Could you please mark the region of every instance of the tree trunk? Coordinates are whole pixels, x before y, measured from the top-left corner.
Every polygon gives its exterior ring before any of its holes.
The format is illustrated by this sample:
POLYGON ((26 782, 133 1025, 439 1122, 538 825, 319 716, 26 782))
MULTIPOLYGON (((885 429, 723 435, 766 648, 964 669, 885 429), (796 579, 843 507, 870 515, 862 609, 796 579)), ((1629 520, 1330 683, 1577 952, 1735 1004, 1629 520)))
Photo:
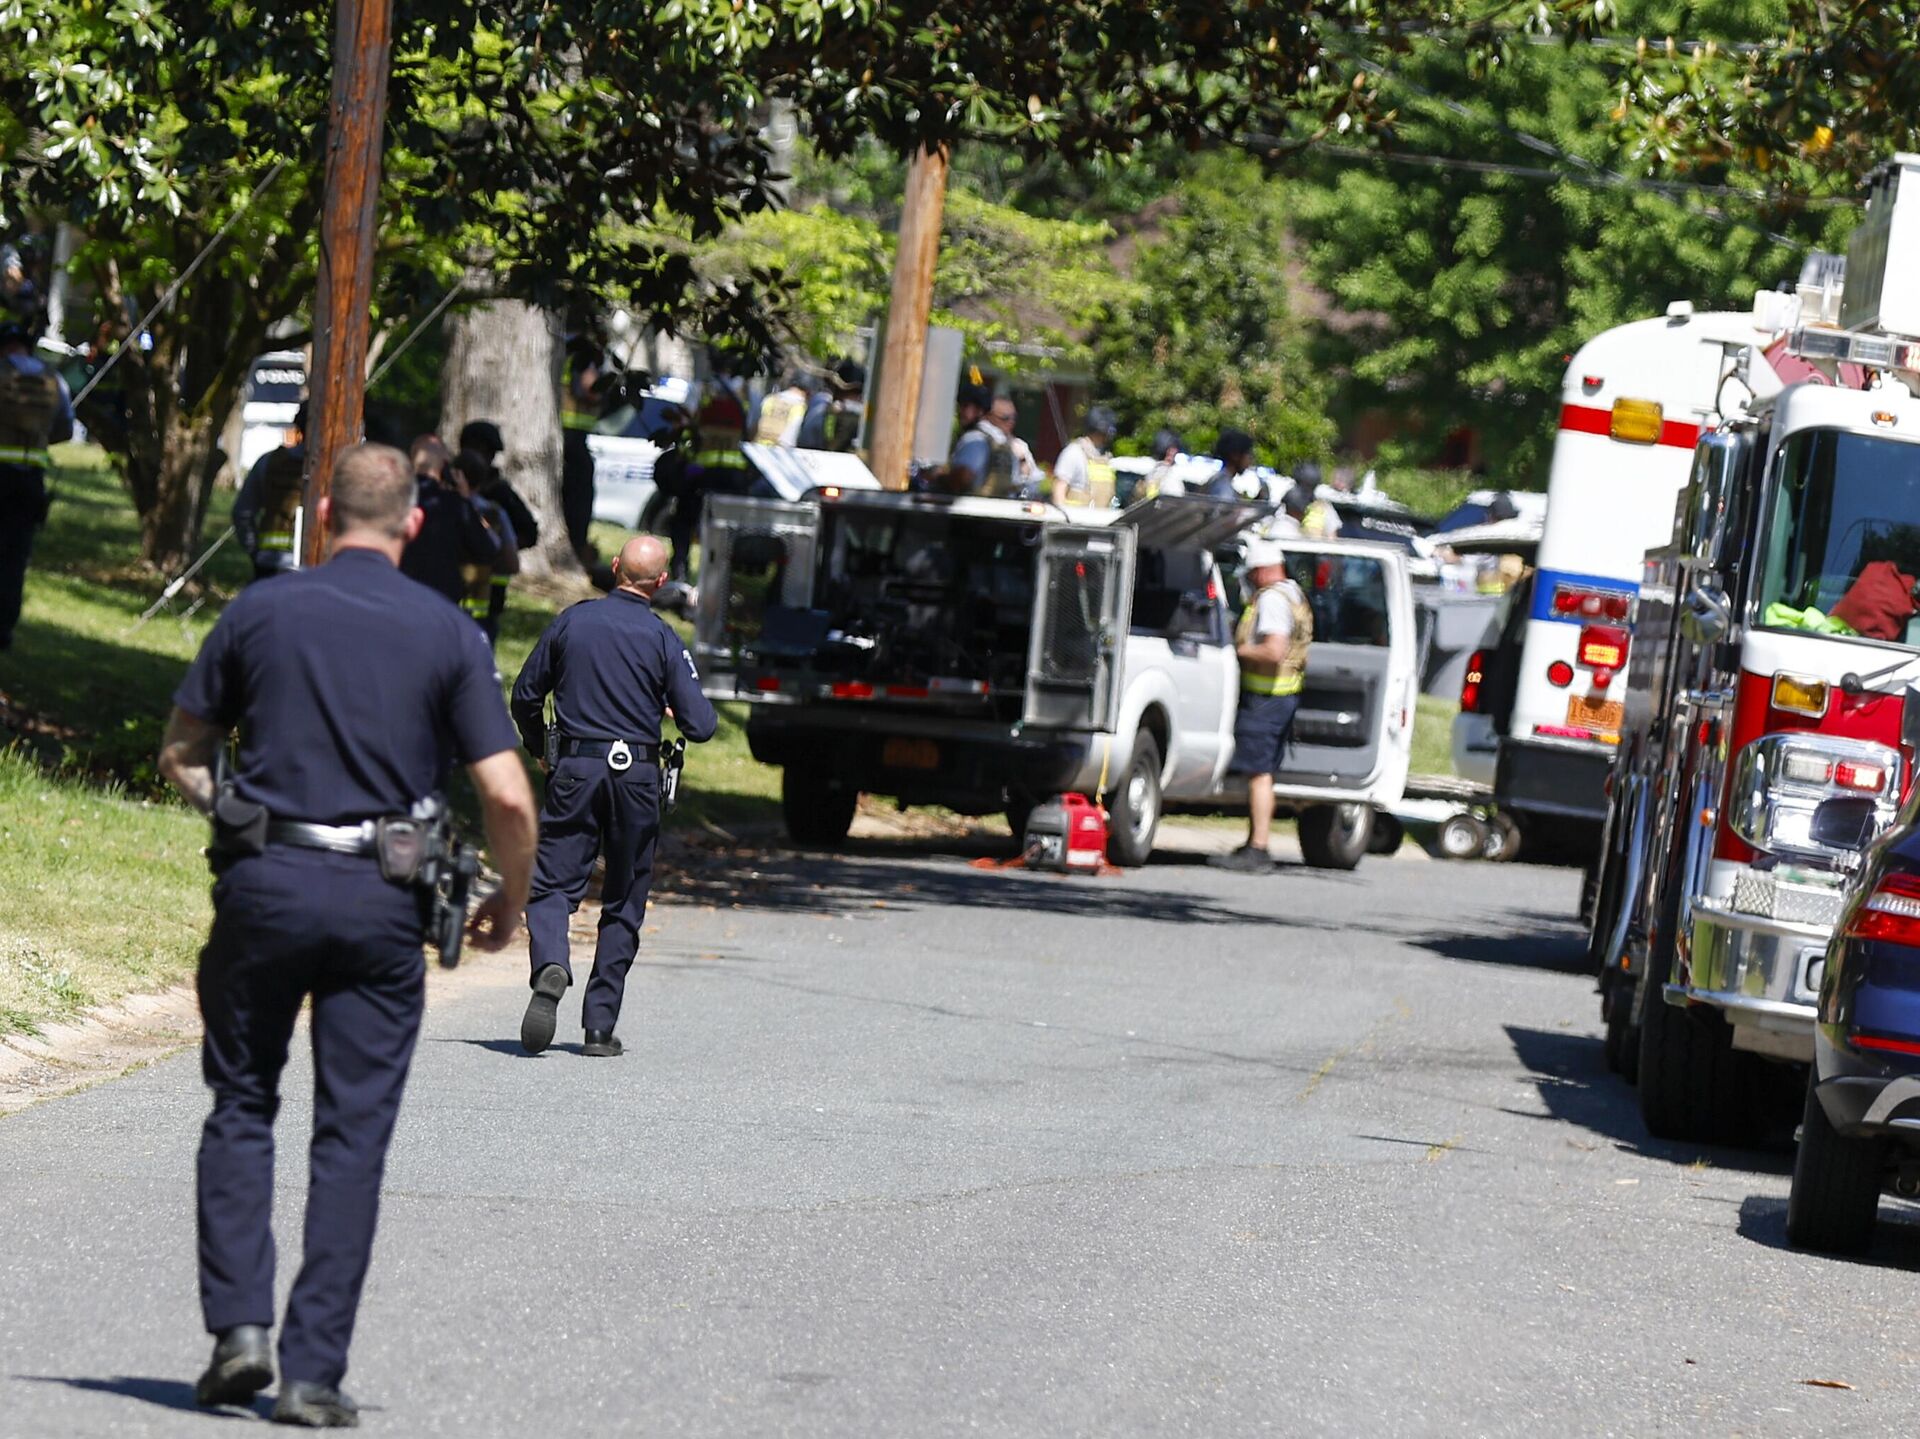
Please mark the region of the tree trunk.
POLYGON ((565 347, 558 316, 519 301, 500 301, 477 306, 448 319, 448 353, 442 377, 441 436, 453 447, 464 424, 481 418, 498 423, 506 448, 498 463, 507 479, 536 516, 540 531, 538 546, 521 554, 523 573, 533 576, 582 574, 569 542, 562 502, 563 437, 560 416, 560 386, 565 347))

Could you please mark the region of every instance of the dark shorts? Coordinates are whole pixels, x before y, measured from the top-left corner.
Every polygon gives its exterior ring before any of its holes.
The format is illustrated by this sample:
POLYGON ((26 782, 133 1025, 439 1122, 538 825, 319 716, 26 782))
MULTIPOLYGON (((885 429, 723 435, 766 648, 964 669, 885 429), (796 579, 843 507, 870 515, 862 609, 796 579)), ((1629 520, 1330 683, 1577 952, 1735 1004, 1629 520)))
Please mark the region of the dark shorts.
POLYGON ((1299 703, 1299 695, 1269 696, 1244 693, 1240 696, 1234 730, 1234 750, 1228 773, 1237 775, 1274 774, 1279 770, 1299 703))

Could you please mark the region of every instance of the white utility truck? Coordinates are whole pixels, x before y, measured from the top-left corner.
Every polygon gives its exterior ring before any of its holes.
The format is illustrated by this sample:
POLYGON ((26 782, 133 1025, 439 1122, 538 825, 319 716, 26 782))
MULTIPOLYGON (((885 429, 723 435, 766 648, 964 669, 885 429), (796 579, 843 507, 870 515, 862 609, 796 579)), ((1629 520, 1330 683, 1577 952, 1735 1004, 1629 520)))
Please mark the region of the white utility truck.
MULTIPOLYGON (((974 814, 1005 812, 1018 835, 1033 805, 1063 791, 1105 795, 1111 815, 1110 857, 1127 866, 1145 863, 1166 809, 1244 809, 1244 783, 1227 776, 1240 683, 1232 638, 1240 610, 1237 538, 1271 506, 1182 496, 1154 499, 1121 511, 1066 510, 1041 502, 865 491, 827 484, 800 501, 716 496, 706 506, 695 652, 709 695, 754 703, 747 734, 756 759, 783 767, 783 810, 790 835, 809 844, 844 839, 862 792, 974 814)), ((1316 626, 1299 716, 1277 793, 1298 814, 1301 845, 1309 864, 1351 869, 1370 848, 1376 807, 1398 802, 1408 773, 1417 676, 1411 588, 1401 547, 1355 542, 1286 540, 1288 570, 1311 602, 1316 626)))

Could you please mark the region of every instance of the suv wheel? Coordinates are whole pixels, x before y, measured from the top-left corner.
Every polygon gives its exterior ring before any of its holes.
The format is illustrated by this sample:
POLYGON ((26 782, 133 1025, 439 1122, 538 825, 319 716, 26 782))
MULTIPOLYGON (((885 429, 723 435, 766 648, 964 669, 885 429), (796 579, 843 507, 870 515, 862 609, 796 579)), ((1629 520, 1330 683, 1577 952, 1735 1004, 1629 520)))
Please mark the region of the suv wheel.
POLYGON ((1114 793, 1109 810, 1108 854, 1113 863, 1127 867, 1143 866, 1150 857, 1162 810, 1161 777, 1163 758, 1158 742, 1151 733, 1139 733, 1127 767, 1114 793))
POLYGON ((1788 1241, 1796 1247, 1838 1254, 1860 1254, 1868 1249, 1873 1237, 1886 1155, 1884 1141, 1848 1137, 1835 1130, 1809 1079, 1801 1135, 1795 1161, 1786 1224, 1788 1241))

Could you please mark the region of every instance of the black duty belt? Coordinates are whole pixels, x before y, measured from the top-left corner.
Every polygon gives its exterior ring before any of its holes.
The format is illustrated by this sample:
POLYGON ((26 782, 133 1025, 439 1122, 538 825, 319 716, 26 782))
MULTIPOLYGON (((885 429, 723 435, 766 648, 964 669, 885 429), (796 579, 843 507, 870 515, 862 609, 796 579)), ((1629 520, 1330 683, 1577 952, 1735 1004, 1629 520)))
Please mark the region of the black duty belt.
POLYGON ((591 739, 562 737, 558 745, 559 758, 605 758, 610 768, 618 772, 630 768, 638 756, 644 754, 651 756, 657 754, 659 745, 621 739, 591 739))
POLYGON ((371 856, 376 854, 376 825, 372 820, 350 825, 327 825, 290 821, 270 821, 266 830, 267 843, 321 850, 355 856, 371 856))

